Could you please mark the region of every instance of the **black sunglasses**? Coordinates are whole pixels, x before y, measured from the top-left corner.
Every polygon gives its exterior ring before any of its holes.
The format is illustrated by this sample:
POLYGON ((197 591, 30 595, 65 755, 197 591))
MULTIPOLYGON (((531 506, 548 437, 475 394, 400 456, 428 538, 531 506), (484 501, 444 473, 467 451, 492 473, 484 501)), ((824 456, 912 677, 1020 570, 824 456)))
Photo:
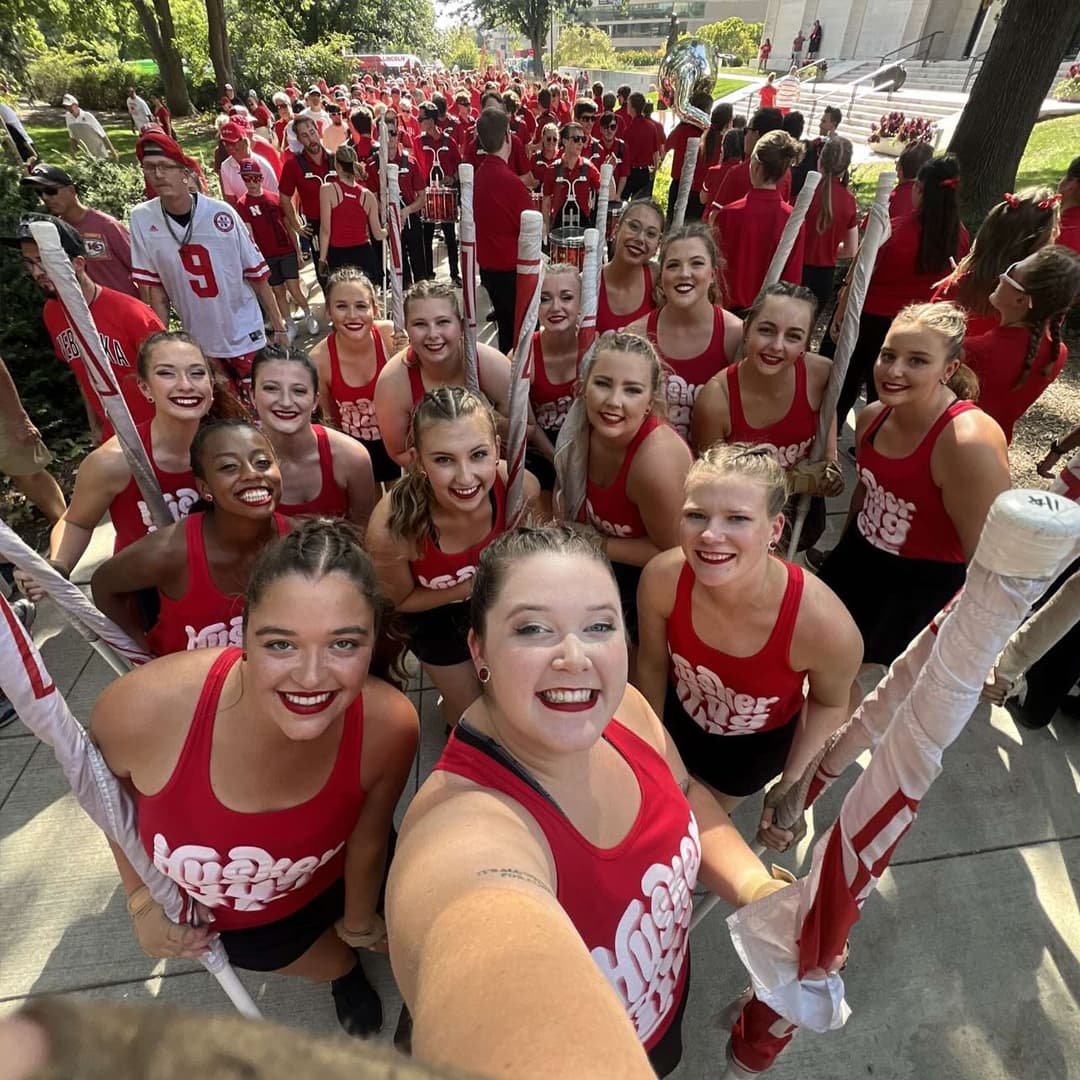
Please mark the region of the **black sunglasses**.
POLYGON ((573 135, 568 137, 567 141, 578 143, 584 143, 584 136, 580 135, 573 135))

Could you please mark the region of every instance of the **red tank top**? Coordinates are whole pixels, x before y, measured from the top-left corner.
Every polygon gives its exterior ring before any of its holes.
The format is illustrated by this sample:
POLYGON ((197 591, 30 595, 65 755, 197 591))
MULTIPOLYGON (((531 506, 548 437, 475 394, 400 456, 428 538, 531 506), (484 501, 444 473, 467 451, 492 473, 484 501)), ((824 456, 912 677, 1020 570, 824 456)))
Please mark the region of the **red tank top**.
POLYGON ((335 179, 327 181, 337 186, 342 199, 331 211, 329 247, 342 248, 363 245, 369 242, 367 213, 361 202, 361 192, 365 189, 358 183, 350 187, 335 179))
POLYGON ((345 843, 356 825, 366 794, 359 779, 363 734, 363 705, 361 696, 347 709, 335 763, 324 787, 310 799, 294 807, 261 813, 239 813, 218 802, 211 783, 211 753, 219 699, 226 675, 241 656, 240 648, 226 648, 212 665, 203 688, 177 765, 165 786, 154 796, 137 795, 139 837, 158 870, 173 880, 189 898, 213 910, 216 930, 244 929, 278 921, 305 906, 344 874, 345 843))
POLYGON ((684 710, 706 733, 722 735, 752 734, 782 727, 797 715, 802 706, 805 671, 793 671, 790 665, 789 654, 804 587, 803 569, 787 563, 787 584, 774 627, 761 651, 749 657, 735 657, 720 651, 702 640, 694 630, 692 595, 696 577, 688 563, 680 573, 674 606, 667 624, 667 642, 670 659, 669 676, 684 710))
POLYGON ((857 453, 857 471, 865 489, 864 501, 856 520, 858 531, 870 544, 886 552, 906 558, 923 559, 947 563, 964 563, 966 559, 960 539, 944 505, 942 495, 931 474, 931 456, 938 436, 955 417, 976 407, 972 402, 956 400, 943 412, 914 451, 905 458, 886 458, 875 449, 872 440, 892 410, 886 407, 866 432, 857 453))
POLYGON ((373 403, 376 382, 387 361, 384 342, 376 327, 372 326, 371 333, 373 337, 376 365, 375 374, 369 382, 361 386, 355 386, 347 383, 342 372, 336 342, 336 333, 332 332, 326 337, 330 363, 330 394, 337 413, 339 425, 344 432, 361 441, 368 442, 381 441, 381 435, 373 403))
POLYGON ((334 476, 332 451, 326 429, 319 425, 312 425, 317 444, 322 482, 320 490, 316 497, 305 502, 293 504, 279 503, 277 509, 280 514, 290 517, 305 515, 316 515, 343 518, 348 510, 348 499, 346 489, 339 486, 334 476))
POLYGON ((442 551, 430 535, 426 538, 419 557, 409 563, 410 570, 416 583, 427 589, 448 589, 474 576, 477 570, 480 554, 506 529, 505 514, 506 486, 501 476, 497 475, 490 495, 492 503, 492 528, 483 539, 460 552, 449 553, 442 551))
POLYGON ((656 305, 653 296, 653 286, 651 272, 648 264, 641 266, 644 285, 642 302, 632 313, 616 315, 610 308, 606 292, 606 283, 601 273, 596 320, 596 332, 598 336, 609 330, 617 330, 629 325, 655 309, 656 305))
POLYGON ((647 530, 637 506, 631 502, 627 494, 627 480, 634 456, 649 435, 664 424, 665 420, 650 414, 645 420, 626 449, 622 464, 614 481, 605 487, 594 482, 590 477, 587 481, 586 502, 579 516, 579 521, 587 521, 600 531, 610 536, 621 538, 639 538, 647 535, 647 530))
POLYGON ((747 420, 742 407, 739 374, 740 364, 729 366, 725 371, 729 402, 730 442, 743 442, 774 447, 782 468, 787 469, 809 456, 817 429, 818 415, 810 405, 807 392, 807 376, 805 358, 799 358, 795 365, 795 387, 791 407, 784 417, 772 424, 761 428, 752 427, 747 420))
POLYGON ((660 311, 655 309, 648 314, 647 335, 660 357, 669 369, 666 380, 669 413, 668 420, 684 439, 689 437, 694 403, 707 382, 728 364, 724 346, 724 320, 722 307, 714 305, 714 326, 710 343, 702 353, 694 357, 685 359, 674 359, 663 354, 658 341, 657 328, 660 311))
MULTIPOLYGON (((419 361, 410 345, 406 355, 405 367, 408 374, 413 410, 419 405, 427 390, 424 385, 419 361)), ((477 375, 480 392, 486 397, 482 384, 481 370, 478 362, 477 369, 477 375)))
POLYGON ((614 847, 600 848, 587 841, 553 803, 524 778, 474 744, 485 738, 456 727, 435 767, 511 797, 535 820, 549 845, 557 877, 556 898, 625 1007, 647 1051, 663 1038, 683 997, 687 975, 688 937, 694 889, 702 855, 697 823, 665 760, 647 743, 613 718, 602 735, 631 768, 641 796, 639 812, 627 835, 614 847))
MULTIPOLYGON (((113 554, 117 553, 138 539, 157 529, 153 522, 148 508, 133 477, 123 490, 115 496, 110 506, 110 517, 116 533, 113 554)), ((165 501, 175 521, 185 517, 199 497, 195 484, 195 478, 190 468, 179 472, 168 472, 160 468, 154 460, 151 436, 151 421, 136 427, 165 501)))
MULTIPOLYGON (((187 517, 184 522, 188 568, 187 590, 182 598, 175 600, 158 591, 160 609, 156 624, 146 635, 154 655, 159 656, 199 648, 209 648, 242 644, 243 596, 223 594, 214 582, 209 569, 202 530, 204 513, 195 513, 187 517)), ((279 535, 285 535, 289 530, 289 523, 282 515, 275 513, 274 519, 279 535)))
POLYGON ((532 338, 533 360, 533 376, 530 388, 530 397, 536 421, 539 427, 553 440, 561 429, 574 398, 575 378, 563 383, 552 383, 548 378, 542 349, 541 332, 535 331, 532 338))

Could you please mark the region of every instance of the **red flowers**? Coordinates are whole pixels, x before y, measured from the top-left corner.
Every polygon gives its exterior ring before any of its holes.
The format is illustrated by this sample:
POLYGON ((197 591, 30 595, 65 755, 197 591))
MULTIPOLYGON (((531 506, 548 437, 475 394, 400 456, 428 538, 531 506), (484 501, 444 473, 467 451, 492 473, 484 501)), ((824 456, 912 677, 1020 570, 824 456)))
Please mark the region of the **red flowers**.
POLYGON ((871 125, 871 133, 868 140, 871 144, 884 139, 893 139, 900 143, 919 142, 931 142, 936 132, 936 126, 931 119, 924 117, 907 118, 903 112, 897 111, 883 115, 877 123, 871 125))

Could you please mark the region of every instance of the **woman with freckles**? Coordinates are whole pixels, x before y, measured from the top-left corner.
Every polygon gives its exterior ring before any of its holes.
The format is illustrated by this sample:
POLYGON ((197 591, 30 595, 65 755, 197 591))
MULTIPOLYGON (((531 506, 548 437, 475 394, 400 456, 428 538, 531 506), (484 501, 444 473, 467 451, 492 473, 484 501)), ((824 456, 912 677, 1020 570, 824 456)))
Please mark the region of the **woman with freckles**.
POLYGON ((242 648, 206 649, 158 659, 110 684, 94 707, 90 730, 109 767, 135 799, 140 837, 155 865, 182 889, 198 917, 188 926, 170 922, 118 850, 113 849, 139 945, 150 957, 197 957, 218 936, 233 965, 251 970, 272 971, 329 983, 339 1020, 347 1033, 360 1036, 378 1032, 383 1019, 380 999, 367 980, 353 948, 385 950, 385 927, 377 910, 394 810, 413 762, 418 732, 416 712, 406 697, 368 671, 382 603, 373 569, 354 529, 347 523, 312 519, 262 550, 247 588, 242 648))
POLYGON ((761 837, 771 846, 786 847, 793 834, 771 827, 773 807, 799 778, 828 737, 847 720, 849 695, 862 655, 862 643, 856 626, 836 596, 816 579, 773 554, 784 528, 785 476, 769 447, 720 443, 708 450, 689 470, 679 525, 679 545, 652 560, 641 577, 638 601, 641 640, 635 682, 665 725, 691 774, 703 781, 728 811, 781 776, 766 796, 761 837))
MULTIPOLYGON (((463 316, 457 292, 449 282, 432 280, 418 283, 407 293, 404 310, 409 346, 390 359, 378 377, 374 397, 376 415, 386 450, 399 465, 406 467, 413 455, 408 440, 412 415, 427 391, 438 387, 466 386, 463 316)), ((497 349, 479 342, 477 346, 477 364, 479 388, 499 416, 501 426, 509 415, 510 363, 497 349)))
POLYGON ((406 816, 387 888, 387 917, 394 975, 414 1021, 412 1048, 416 1057, 488 1076, 528 1080, 557 1076, 627 1080, 669 1074, 681 1060, 681 1022, 689 985, 688 930, 697 878, 733 905, 742 905, 783 887, 754 856, 711 794, 691 777, 647 701, 627 683, 628 651, 619 593, 609 562, 593 539, 569 524, 506 532, 485 550, 474 582, 469 652, 482 693, 460 720, 434 772, 419 790, 406 816), (638 931, 654 951, 629 950, 638 931))
MULTIPOLYGON (((412 416, 410 445, 413 455, 402 477, 373 511, 366 539, 384 592, 394 607, 396 626, 442 696, 443 718, 451 726, 480 691, 467 651, 468 603, 480 553, 506 529, 506 464, 500 461, 494 414, 484 399, 462 387, 440 387, 425 394, 412 416)), ((536 498, 539 488, 534 476, 526 472, 523 478, 525 506, 536 498)))

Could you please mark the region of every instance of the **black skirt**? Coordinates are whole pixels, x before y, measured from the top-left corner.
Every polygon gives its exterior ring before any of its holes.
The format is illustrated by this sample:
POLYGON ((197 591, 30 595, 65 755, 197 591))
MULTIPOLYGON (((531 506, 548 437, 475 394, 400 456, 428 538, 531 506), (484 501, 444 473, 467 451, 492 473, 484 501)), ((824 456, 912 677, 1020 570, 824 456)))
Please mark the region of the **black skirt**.
POLYGON ((963 585, 966 575, 966 564, 907 558, 882 551, 868 542, 852 522, 823 565, 819 576, 837 595, 847 608, 863 636, 865 662, 889 666, 930 622, 963 585))

